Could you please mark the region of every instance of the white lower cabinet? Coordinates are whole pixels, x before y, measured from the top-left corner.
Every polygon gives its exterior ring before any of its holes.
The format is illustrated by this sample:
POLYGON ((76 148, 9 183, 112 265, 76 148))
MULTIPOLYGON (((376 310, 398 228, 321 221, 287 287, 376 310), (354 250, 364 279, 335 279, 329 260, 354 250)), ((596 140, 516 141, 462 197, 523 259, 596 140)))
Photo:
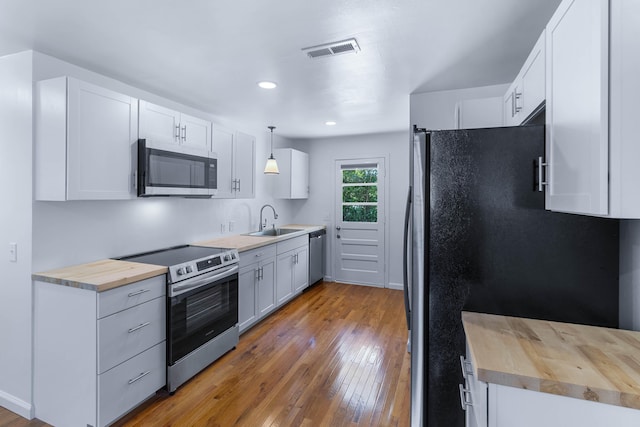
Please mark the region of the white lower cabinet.
POLYGON ((640 410, 569 397, 484 382, 476 379, 471 360, 467 350, 467 358, 462 361, 465 384, 460 386, 461 403, 465 410, 466 427, 565 427, 569 426, 592 427, 612 426, 621 427, 635 427, 640 425, 640 410))
POLYGON ((240 253, 239 289, 239 299, 238 303, 240 332, 243 332, 274 310, 276 306, 275 293, 275 259, 276 251, 275 244, 240 253))
POLYGON ((277 254, 276 295, 278 305, 285 303, 303 290, 308 286, 308 235, 305 235, 277 243, 277 254))
POLYGON ((35 281, 34 286, 34 365, 33 394, 35 417, 55 426, 105 426, 112 423, 151 396, 166 384, 166 277, 162 275, 99 293, 94 291, 35 281))
POLYGON ((239 325, 241 333, 245 331, 307 288, 309 283, 308 274, 308 234, 240 253, 239 292, 239 325))

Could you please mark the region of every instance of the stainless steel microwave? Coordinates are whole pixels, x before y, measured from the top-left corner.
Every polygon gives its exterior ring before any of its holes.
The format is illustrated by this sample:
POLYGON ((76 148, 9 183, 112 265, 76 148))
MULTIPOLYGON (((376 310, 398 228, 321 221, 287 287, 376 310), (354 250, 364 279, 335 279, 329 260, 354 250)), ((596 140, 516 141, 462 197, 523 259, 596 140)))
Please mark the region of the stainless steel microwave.
POLYGON ((206 198, 215 195, 217 190, 217 160, 214 153, 191 149, 187 147, 155 144, 148 140, 139 139, 137 143, 137 193, 139 197, 171 196, 194 197, 201 197, 206 198))

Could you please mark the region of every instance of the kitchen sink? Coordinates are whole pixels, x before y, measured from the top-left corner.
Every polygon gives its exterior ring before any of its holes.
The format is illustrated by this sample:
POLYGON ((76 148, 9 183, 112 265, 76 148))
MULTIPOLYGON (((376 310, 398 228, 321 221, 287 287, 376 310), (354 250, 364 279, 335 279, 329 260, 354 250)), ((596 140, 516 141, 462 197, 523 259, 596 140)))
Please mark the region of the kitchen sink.
POLYGON ((270 229, 265 229, 261 231, 251 232, 246 235, 253 236, 279 236, 288 234, 303 231, 299 229, 279 228, 272 228, 270 229))

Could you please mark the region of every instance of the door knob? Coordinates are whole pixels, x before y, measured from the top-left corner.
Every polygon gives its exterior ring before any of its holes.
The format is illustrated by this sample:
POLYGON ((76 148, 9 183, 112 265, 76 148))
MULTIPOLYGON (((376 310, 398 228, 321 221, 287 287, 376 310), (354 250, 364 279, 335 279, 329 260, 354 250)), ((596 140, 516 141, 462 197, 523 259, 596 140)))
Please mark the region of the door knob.
POLYGON ((341 227, 340 226, 336 226, 336 230, 341 230, 341 227))

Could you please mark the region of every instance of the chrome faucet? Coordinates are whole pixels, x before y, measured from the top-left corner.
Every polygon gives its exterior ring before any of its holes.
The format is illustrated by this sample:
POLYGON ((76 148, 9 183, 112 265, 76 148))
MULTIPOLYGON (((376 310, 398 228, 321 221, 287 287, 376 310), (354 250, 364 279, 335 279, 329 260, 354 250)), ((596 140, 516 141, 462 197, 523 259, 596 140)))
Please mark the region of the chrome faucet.
MULTIPOLYGON (((275 210, 273 206, 269 204, 266 204, 261 208, 260 213, 260 222, 259 231, 262 231, 266 226, 266 218, 264 218, 264 223, 263 220, 263 211, 266 207, 270 207, 273 211, 274 216, 274 220, 278 219, 278 215, 275 210)), ((275 223, 274 226, 275 228, 275 223)))

